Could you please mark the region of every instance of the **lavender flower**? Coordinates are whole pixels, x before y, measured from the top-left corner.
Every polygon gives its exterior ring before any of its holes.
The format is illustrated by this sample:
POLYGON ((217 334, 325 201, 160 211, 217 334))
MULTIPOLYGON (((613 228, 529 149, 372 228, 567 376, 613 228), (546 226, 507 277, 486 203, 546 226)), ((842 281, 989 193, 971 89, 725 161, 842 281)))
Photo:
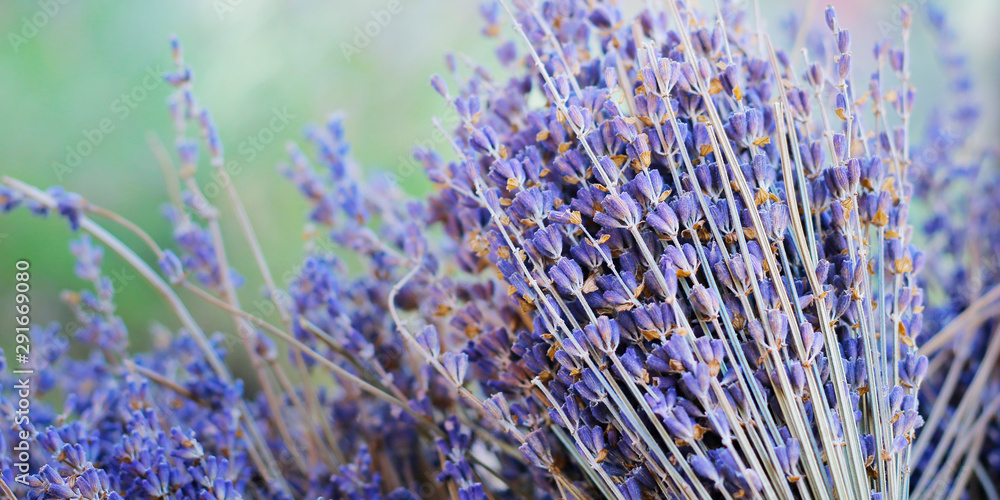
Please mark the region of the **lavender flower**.
MULTIPOLYGON (((502 40, 498 55, 511 77, 498 80, 475 64, 464 80, 455 60, 448 61, 456 82, 434 75, 430 83, 461 119, 458 128, 447 132, 453 160, 423 148, 413 152, 438 188, 423 200, 408 200, 385 182, 362 182, 338 113, 305 133, 315 158, 293 143, 280 170, 309 202, 307 257, 285 291, 273 279, 236 190, 224 186, 244 240, 224 241, 218 211, 191 178, 198 168, 223 169, 226 154, 212 116, 199 102, 179 42, 172 41, 171 99, 182 195, 164 209, 174 228, 175 250, 162 248, 123 217, 55 187, 46 192, 4 177, 0 197, 5 213, 25 201, 37 214, 57 213, 86 234, 72 244, 78 273, 94 290, 64 295, 80 326, 32 329, 42 394, 68 393, 62 409, 39 402, 30 423, 0 433, 0 478, 29 499, 444 498, 897 498, 960 495, 974 482, 988 492, 998 466, 995 306, 996 266, 984 270, 983 255, 997 255, 997 191, 982 190, 965 213, 946 212, 929 194, 951 187, 960 173, 985 171, 986 156, 960 158, 975 115, 964 101, 935 123, 922 146, 907 131, 916 97, 909 76, 911 14, 904 8, 901 46, 880 41, 870 82, 855 81, 850 38, 831 7, 824 14, 828 32, 809 37, 809 55, 800 67, 746 21, 747 13, 727 1, 710 13, 670 0, 628 19, 615 5, 555 0, 485 3, 486 35, 498 37, 509 20, 517 42, 502 40), (114 290, 100 272, 105 247, 117 253, 163 296, 183 328, 154 328, 155 354, 129 353, 127 328, 115 314, 114 290), (240 275, 229 266, 226 249, 251 252, 278 320, 271 323, 240 305, 240 275), (231 316, 230 331, 208 336, 174 290, 176 286, 231 316), (151 267, 94 220, 108 219, 138 234, 157 257, 151 267), (256 378, 250 395, 225 363, 229 349, 243 348, 256 378), (32 442, 31 474, 15 475, 9 442, 32 442), (939 213, 922 227, 911 225, 911 206, 929 198, 939 213), (68 356, 67 334, 93 353, 84 361, 68 356), (331 243, 354 253, 354 268, 326 250, 331 243), (981 443, 957 432, 964 423, 988 439, 981 443), (924 290, 937 287, 951 300, 925 300, 924 290), (924 315, 941 333, 925 336, 924 315), (199 159, 199 135, 206 141, 207 161, 199 159), (962 131, 957 140, 940 137, 947 128, 962 131), (958 216, 972 222, 978 233, 952 221, 958 216), (935 176, 939 162, 951 169, 945 179, 935 176)), ((948 57, 957 88, 968 98, 962 65, 948 57)), ((0 413, 12 418, 15 401, 0 398, 0 413)))

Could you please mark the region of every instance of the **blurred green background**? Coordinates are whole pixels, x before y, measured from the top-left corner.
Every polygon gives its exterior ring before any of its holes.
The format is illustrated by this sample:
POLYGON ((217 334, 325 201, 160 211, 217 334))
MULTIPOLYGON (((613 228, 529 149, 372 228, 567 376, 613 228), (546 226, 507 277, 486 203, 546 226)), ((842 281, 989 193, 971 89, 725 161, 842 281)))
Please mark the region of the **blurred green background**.
MULTIPOLYGON (((429 140, 433 131, 429 118, 445 113, 444 103, 428 86, 428 75, 444 71, 443 54, 456 50, 493 68, 494 41, 481 36, 476 0, 386 0, 354 1, 176 0, 169 2, 109 0, 5 0, 0 7, 0 171, 41 187, 60 184, 133 219, 164 246, 170 245, 171 229, 158 208, 168 200, 160 170, 146 142, 150 132, 170 146, 174 135, 165 103, 170 87, 146 77, 170 69, 168 36, 175 32, 184 43, 187 61, 196 69, 195 90, 202 104, 212 110, 231 159, 239 161, 243 172, 234 178, 276 277, 294 268, 302 257, 301 233, 306 205, 274 168, 285 156, 284 142, 299 139, 304 125, 322 120, 330 111, 346 110, 348 131, 355 157, 371 174, 379 169, 397 169, 415 145, 429 140), (67 147, 74 147, 103 122, 113 125, 70 172, 53 167, 67 160, 67 147), (275 110, 287 110, 290 125, 272 134, 274 138, 250 155, 246 141, 267 126, 275 110), (366 46, 344 51, 345 44, 354 44, 360 29, 390 7, 396 11, 366 46)), ((31 259, 35 324, 69 317, 59 298, 59 291, 84 287, 73 274, 67 243, 71 237, 63 218, 38 219, 23 211, 0 218, 0 318, 7 329, 15 260, 31 259)), ((960 27, 961 43, 974 57, 987 109, 995 120, 998 32, 992 25, 1000 16, 1000 3, 995 0, 949 0, 945 6, 953 23, 960 27)), ((898 1, 834 0, 841 22, 854 34, 855 76, 863 81, 871 60, 869 47, 881 34, 898 35, 898 1)), ((121 260, 108 255, 105 272, 120 279, 119 312, 129 326, 135 348, 148 347, 148 325, 158 320, 174 328, 176 323, 146 283, 129 277, 121 260)), ((919 90, 917 126, 942 88, 931 42, 926 37, 924 0, 913 0, 915 23, 913 71, 919 90)), ((759 0, 772 29, 791 12, 821 20, 826 1, 759 0)), ((247 302, 256 297, 261 284, 235 224, 226 226, 232 262, 249 280, 242 292, 247 302)), ((208 330, 232 328, 224 314, 195 307, 208 330)), ((430 187, 419 172, 400 181, 403 188, 417 195, 430 187)), ((117 228, 113 231, 152 264, 152 255, 135 238, 117 228)), ((10 345, 10 334, 2 334, 0 347, 10 345)), ((199 181, 203 186, 211 180, 203 170, 199 181)), ((224 197, 215 200, 227 217, 224 197)))

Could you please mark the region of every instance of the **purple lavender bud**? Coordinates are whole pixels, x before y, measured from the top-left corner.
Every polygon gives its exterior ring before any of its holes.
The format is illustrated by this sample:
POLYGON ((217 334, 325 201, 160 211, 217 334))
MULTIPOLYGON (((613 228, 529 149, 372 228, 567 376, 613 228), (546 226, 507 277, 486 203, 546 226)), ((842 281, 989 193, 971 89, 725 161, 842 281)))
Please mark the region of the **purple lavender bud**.
POLYGON ((687 412, 683 407, 677 406, 663 418, 663 422, 670 433, 679 440, 690 443, 694 443, 695 431, 695 423, 690 417, 687 412))
POLYGON ((806 73, 805 77, 811 86, 818 88, 823 86, 824 82, 824 74, 822 66, 814 62, 809 68, 806 73))
POLYGON ((830 30, 833 31, 837 29, 837 19, 835 10, 832 5, 828 5, 825 10, 825 17, 826 23, 830 30))
POLYGON ((672 387, 664 391, 656 387, 650 387, 648 392, 644 397, 647 401, 654 412, 662 417, 666 416, 675 406, 677 401, 676 392, 672 387))
MULTIPOLYGON (((644 133, 637 135, 635 140, 627 146, 627 150, 630 156, 638 160, 641 167, 646 168, 650 166, 652 155, 648 138, 648 136, 644 133)), ((644 178, 647 176, 639 176, 644 178)))
POLYGON ((603 71, 604 83, 607 88, 612 89, 618 86, 617 74, 613 65, 609 64, 603 71))
POLYGON ((696 70, 692 63, 687 61, 680 63, 680 77, 678 80, 678 85, 683 89, 689 91, 694 91, 697 83, 697 75, 696 70))
POLYGON ((736 291, 746 290, 750 288, 750 278, 742 258, 738 257, 734 257, 728 261, 727 269, 731 272, 731 277, 736 291))
POLYGON ((575 294, 580 292, 584 286, 584 279, 583 272, 579 265, 574 260, 563 257, 553 266, 549 270, 549 276, 555 283, 560 290, 568 294, 575 294))
POLYGON ((501 159, 494 162, 491 167, 490 174, 491 179, 505 187, 508 191, 512 191, 522 186, 526 179, 525 171, 520 161, 513 159, 509 160, 505 159, 501 159))
POLYGON ((7 213, 11 211, 19 205, 23 199, 23 195, 18 191, 5 185, 0 185, 0 213, 7 213))
POLYGON ((551 226, 537 230, 531 240, 534 247, 540 254, 549 259, 556 259, 561 257, 563 248, 563 236, 560 230, 555 226, 551 226))
POLYGON ((849 154, 849 146, 848 142, 846 138, 843 134, 838 133, 833 135, 834 153, 841 163, 846 160, 849 154))
MULTIPOLYGON (((747 127, 749 136, 754 140, 750 141, 755 144, 760 138, 764 136, 764 116, 760 111, 754 108, 750 108, 746 113, 747 117, 747 127)), ((757 155, 758 157, 762 157, 764 155, 757 155)))
POLYGON ((560 75, 555 78, 555 86, 560 97, 565 98, 569 95, 570 91, 570 85, 565 75, 560 75))
POLYGON ((679 220, 674 210, 668 205, 664 203, 658 203, 654 209, 650 211, 646 218, 646 222, 655 230, 662 234, 672 237, 676 236, 679 230, 679 220))
POLYGON ((718 408, 710 411, 707 414, 708 421, 711 428, 720 438, 724 446, 729 447, 732 442, 732 437, 730 423, 727 416, 722 408, 718 408))
POLYGON ((712 266, 715 277, 722 285, 732 292, 737 292, 738 289, 731 272, 725 261, 720 260, 712 266))
MULTIPOLYGON (((906 131, 901 126, 893 127, 892 134, 893 134, 892 139, 896 147, 900 147, 903 143, 906 135, 906 131)), ((888 134, 883 133, 886 143, 884 146, 887 151, 891 151, 891 147, 888 143, 888 134)))
POLYGON ((739 101, 742 97, 742 91, 740 85, 740 76, 738 67, 734 64, 729 64, 720 76, 720 82, 723 86, 723 90, 729 95, 739 101))
POLYGON ((443 77, 437 74, 433 74, 431 78, 430 82, 435 91, 439 93, 443 97, 447 99, 449 98, 449 94, 448 89, 443 77))
POLYGON ((441 347, 437 329, 434 325, 428 325, 414 336, 418 344, 427 352, 436 358, 440 355, 441 347))
POLYGON ((441 362, 448 374, 458 385, 462 384, 468 369, 468 364, 469 358, 467 354, 462 353, 447 352, 443 354, 441 362))
POLYGON ((747 134, 748 129, 747 122, 747 117, 745 113, 735 113, 730 117, 729 126, 732 131, 732 135, 736 138, 744 138, 747 134))
POLYGON ((604 400, 606 396, 606 392, 605 388, 601 382, 601 375, 596 374, 591 368, 587 368, 582 371, 582 380, 573 386, 583 398, 591 402, 600 402, 604 400))
POLYGON ((850 45, 851 39, 849 30, 841 30, 836 33, 836 37, 838 50, 841 54, 845 54, 850 52, 850 45))
POLYGON ((580 106, 572 105, 568 107, 568 117, 571 124, 576 128, 581 130, 585 129, 585 118, 583 112, 583 110, 580 106))
POLYGON ((171 454, 173 456, 185 460, 197 461, 203 458, 205 453, 200 443, 194 437, 193 433, 186 435, 178 428, 171 429, 171 439, 175 447, 171 454))
POLYGON ((915 388, 919 387, 927 373, 929 364, 927 356, 908 354, 899 362, 899 373, 900 381, 905 387, 915 388))
POLYGON ((720 303, 716 294, 699 283, 692 288, 690 297, 693 307, 701 314, 708 318, 713 318, 717 317, 720 307, 720 303))
POLYGON ((774 239, 780 241, 784 239, 790 220, 790 215, 787 206, 781 203, 775 203, 771 205, 769 212, 772 224, 772 227, 770 236, 774 239))
POLYGON ((712 343, 712 339, 703 336, 694 340, 695 349, 700 357, 707 363, 710 363, 715 360, 715 352, 712 343))
POLYGON ((779 346, 783 345, 788 332, 789 324, 787 317, 783 311, 776 309, 768 310, 768 322, 771 332, 775 337, 779 346))
POLYGON ((565 207, 564 209, 554 210, 548 214, 548 220, 553 223, 557 224, 572 225, 580 224, 582 221, 581 214, 565 207))
POLYGON ((183 266, 180 260, 172 250, 166 249, 159 260, 160 267, 169 283, 176 285, 180 283, 184 278, 184 271, 183 266))
POLYGON ((744 476, 750 489, 757 494, 763 489, 763 482, 760 476, 756 470, 747 468, 743 472, 744 476))
POLYGON ((690 247, 690 244, 686 244, 680 248, 673 246, 669 246, 664 249, 664 256, 669 258, 670 264, 674 270, 674 274, 683 277, 691 276, 697 271, 697 259, 693 254, 693 248, 690 247), (688 248, 692 248, 689 253, 688 248))
MULTIPOLYGON (((577 369, 576 362, 573 357, 564 350, 559 350, 554 354, 553 359, 561 366, 565 369, 569 370, 573 370, 577 369)), ((540 364, 538 366, 543 369, 544 365, 540 364)))
POLYGON ((841 92, 836 95, 835 102, 835 113, 843 120, 847 120, 849 117, 849 109, 847 103, 847 99, 844 93, 841 92))
POLYGON ((668 331, 674 326, 674 318, 672 310, 668 304, 651 304, 634 310, 633 309, 631 317, 636 324, 636 326, 644 332, 657 333, 668 331))
POLYGON ((612 129, 615 135, 623 141, 627 143, 631 143, 637 138, 637 134, 634 128, 620 117, 616 117, 611 122, 612 129))
POLYGON ((841 81, 845 81, 848 77, 851 69, 851 54, 841 54, 837 60, 837 68, 838 76, 841 81))
POLYGON ((50 498, 55 500, 64 499, 71 499, 79 497, 77 493, 67 485, 63 484, 51 484, 46 486, 46 494, 45 498, 50 498))
POLYGON ((608 196, 600 203, 604 211, 594 215, 594 221, 607 228, 631 228, 636 226, 641 219, 641 213, 638 204, 626 193, 616 193, 608 196))
POLYGON ((198 155, 199 149, 197 140, 187 139, 179 142, 177 146, 178 155, 182 164, 185 165, 196 166, 198 162, 198 155))
POLYGON ((719 485, 721 483, 721 479, 717 470, 708 459, 698 455, 693 455, 688 459, 692 468, 697 475, 713 484, 719 485))
POLYGON ((681 76, 680 64, 674 61, 664 58, 660 58, 658 61, 659 76, 663 79, 665 86, 660 89, 663 94, 669 93, 677 82, 679 77, 681 76))
POLYGON ((590 13, 588 16, 588 20, 600 29, 610 29, 617 21, 618 13, 617 9, 609 9, 602 5, 597 5, 590 13))
POLYGON ((698 73, 702 80, 703 81, 710 81, 712 78, 712 73, 711 66, 706 58, 700 57, 697 62, 698 66, 698 73))
POLYGON ((805 377, 805 373, 801 364, 797 361, 791 363, 789 367, 788 373, 792 386, 793 391, 798 395, 801 395, 804 391, 806 382, 805 377))
POLYGON ((509 406, 506 399, 502 393, 496 393, 484 401, 484 406, 488 412, 495 420, 509 422, 512 420, 509 406))
POLYGON ((473 129, 469 140, 471 145, 479 152, 488 154, 495 150, 494 145, 490 140, 486 132, 489 127, 482 128, 477 128, 473 129))
POLYGON ((519 448, 524 457, 533 465, 539 468, 546 469, 552 468, 553 460, 548 443, 542 431, 538 430, 527 435, 524 443, 519 448))
POLYGON ((583 330, 575 330, 571 336, 561 343, 562 349, 575 358, 583 358, 588 356, 587 345, 587 336, 583 330))
POLYGON ((583 444, 589 451, 592 455, 600 457, 602 454, 606 455, 604 435, 603 429, 599 426, 590 427, 584 426, 579 428, 578 432, 578 436, 583 444))
POLYGON ((697 204, 697 201, 693 194, 687 193, 677 198, 672 206, 677 215, 686 228, 690 228, 694 226, 702 216, 701 212, 697 204))
POLYGON ((219 165, 224 154, 224 149, 218 129, 210 113, 207 109, 203 109, 201 113, 200 120, 202 129, 207 141, 211 158, 213 165, 219 165))
POLYGON ((889 59, 892 69, 896 72, 902 72, 905 64, 905 52, 898 49, 889 51, 889 59))
POLYGON ((518 45, 512 40, 508 40, 502 44, 495 52, 498 59, 504 66, 511 66, 517 59, 517 51, 518 45))
POLYGON ((629 347, 624 355, 621 356, 621 361, 628 375, 635 381, 644 383, 648 382, 648 375, 644 364, 642 358, 635 347, 629 347))
POLYGON ((707 127, 704 123, 699 122, 694 125, 694 137, 693 135, 695 150, 695 154, 698 156, 708 156, 712 151, 712 146, 710 133, 707 127))
POLYGON ((807 322, 803 322, 800 326, 800 333, 803 340, 803 347, 805 350, 805 356, 803 362, 808 366, 822 350, 824 343, 823 336, 814 332, 811 324, 807 322))
POLYGON ((597 323, 585 326, 585 332, 589 341, 594 348, 606 354, 612 354, 617 349, 620 339, 620 328, 617 321, 609 319, 605 316, 597 317, 597 323))
POLYGON ((891 451, 894 454, 900 454, 908 448, 909 444, 909 440, 903 435, 898 435, 892 440, 891 451))
POLYGON ((867 434, 861 437, 860 442, 861 453, 865 460, 866 466, 870 466, 874 462, 876 450, 875 440, 873 434, 867 434))
POLYGON ((621 494, 622 494, 623 500, 642 500, 643 496, 643 486, 636 477, 631 477, 623 483, 616 486, 621 494))
POLYGON ((905 391, 902 386, 893 386, 889 393, 888 397, 888 401, 889 407, 893 413, 900 411, 901 405, 904 399, 905 391))
POLYGON ((788 462, 793 472, 796 465, 799 460, 801 451, 799 441, 793 437, 788 437, 785 441, 787 452, 788 462))
POLYGON ((603 256, 610 254, 608 246, 602 243, 595 246, 588 242, 584 242, 571 248, 570 252, 574 260, 589 269, 593 269, 599 266, 603 263, 603 256))
POLYGON ((654 204, 659 204, 661 197, 665 194, 669 194, 669 191, 665 191, 664 183, 662 177, 658 171, 652 170, 636 176, 633 180, 626 184, 625 187, 641 205, 646 206, 654 204))
POLYGON ((758 343, 762 345, 767 345, 767 340, 765 337, 765 332, 763 326, 758 319, 751 319, 747 324, 747 328, 748 332, 753 339, 758 343))
POLYGON ((707 402, 709 397, 709 389, 711 378, 709 371, 708 365, 703 362, 698 362, 693 372, 684 373, 681 378, 685 388, 698 400, 703 402, 707 402))
POLYGON ((68 192, 59 187, 53 187, 48 190, 48 194, 55 199, 58 213, 66 218, 70 225, 72 231, 79 230, 80 220, 87 208, 87 203, 82 196, 76 193, 68 192))
POLYGON ((645 67, 640 70, 640 72, 643 88, 647 94, 656 94, 658 91, 658 84, 655 72, 652 67, 645 67))
POLYGON ((671 369, 678 372, 682 369, 693 371, 697 364, 694 354, 686 340, 683 339, 678 336, 672 336, 663 346, 663 351, 669 358, 680 362, 680 366, 675 366, 671 362, 671 369))

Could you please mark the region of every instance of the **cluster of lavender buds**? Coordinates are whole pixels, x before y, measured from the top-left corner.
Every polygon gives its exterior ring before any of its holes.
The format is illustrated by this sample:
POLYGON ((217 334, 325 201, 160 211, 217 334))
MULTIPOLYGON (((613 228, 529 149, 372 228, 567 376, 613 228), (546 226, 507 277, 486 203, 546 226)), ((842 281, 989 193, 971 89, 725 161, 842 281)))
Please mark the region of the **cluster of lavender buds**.
POLYGON ((503 79, 464 57, 447 57, 448 78, 434 75, 430 83, 460 120, 455 130, 438 129, 451 148, 413 151, 436 188, 423 199, 410 199, 385 177, 371 176, 352 158, 341 114, 305 131, 309 146, 290 145, 281 172, 309 203, 305 259, 289 284, 275 281, 234 185, 221 188, 241 238, 224 240, 220 210, 199 189, 199 169, 224 170, 227 161, 216 123, 195 95, 193 73, 174 39, 169 106, 176 134, 174 159, 164 164, 172 197, 164 212, 174 228, 174 241, 163 247, 122 215, 59 187, 41 190, 9 177, 0 178, 0 208, 60 214, 80 236, 72 245, 77 274, 92 290, 63 294, 76 322, 32 329, 35 404, 30 424, 15 424, 14 374, 1 367, 0 485, 9 497, 45 500, 417 499, 873 499, 998 498, 994 480, 1000 473, 1000 323, 1000 189, 996 174, 997 153, 972 143, 978 117, 968 69, 938 11, 931 19, 954 100, 937 110, 923 139, 909 134, 916 93, 910 79, 912 13, 903 7, 900 39, 877 42, 872 68, 854 68, 851 36, 828 7, 824 26, 790 50, 778 49, 743 2, 720 0, 704 11, 679 0, 653 2, 630 18, 613 1, 499 0, 482 5, 486 35, 501 38, 497 51, 503 79), (152 353, 134 353, 101 263, 109 250, 125 261, 160 294, 182 328, 152 327, 152 353), (229 332, 205 332, 180 292, 229 315, 229 332), (241 304, 242 275, 259 274, 274 321, 241 304), (158 260, 149 264, 107 230, 109 224, 136 234, 158 260), (224 360, 231 349, 243 349, 255 376, 244 386, 224 360), (15 443, 30 441, 30 474, 18 473, 15 443), (251 255, 257 268, 234 270, 226 257, 234 250, 251 255), (77 343, 89 354, 79 359, 68 352, 77 343))

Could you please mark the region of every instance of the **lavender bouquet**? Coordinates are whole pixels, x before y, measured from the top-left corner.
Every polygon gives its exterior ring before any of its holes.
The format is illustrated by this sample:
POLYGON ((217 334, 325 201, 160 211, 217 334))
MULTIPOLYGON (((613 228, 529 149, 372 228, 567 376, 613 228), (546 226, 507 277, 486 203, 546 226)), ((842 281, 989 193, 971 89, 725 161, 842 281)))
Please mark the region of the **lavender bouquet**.
POLYGON ((291 143, 282 172, 309 202, 307 256, 290 284, 274 280, 237 190, 228 182, 222 187, 243 239, 224 240, 219 212, 193 178, 199 168, 224 172, 226 157, 214 119, 194 94, 192 72, 174 40, 171 108, 177 157, 166 167, 174 241, 163 247, 127 218, 80 195, 2 177, 0 207, 63 216, 80 236, 70 247, 88 289, 63 295, 77 322, 71 332, 56 324, 22 333, 34 350, 2 370, 0 487, 10 499, 409 499, 413 498, 812 499, 998 498, 994 479, 1000 475, 999 287, 1000 201, 995 151, 974 143, 978 110, 968 69, 942 16, 931 8, 931 22, 953 99, 941 105, 923 136, 909 131, 917 94, 909 75, 912 14, 901 10, 901 38, 877 43, 874 68, 853 68, 851 36, 828 7, 823 32, 801 47, 776 48, 753 7, 725 0, 703 10, 676 0, 654 2, 629 18, 612 1, 500 0, 480 9, 506 75, 499 79, 471 61, 449 57, 448 73, 430 81, 460 120, 454 131, 438 126, 451 149, 413 151, 437 189, 423 199, 407 199, 388 179, 369 176, 352 160, 341 114, 306 131, 310 155, 291 143), (106 250, 119 255, 160 294, 183 327, 151 329, 152 353, 129 351, 130 328, 116 315, 114 289, 100 266, 106 250), (241 273, 261 273, 276 321, 240 302, 241 273), (227 332, 206 333, 177 291, 228 313, 233 323, 227 332), (225 361, 233 348, 247 352, 259 391, 247 392, 225 361), (133 232, 159 260, 148 263, 104 228, 110 224, 133 232), (257 269, 234 270, 226 251, 251 253, 257 269), (33 387, 29 419, 17 388, 33 387), (87 347, 85 357, 68 355, 71 343, 87 347))

